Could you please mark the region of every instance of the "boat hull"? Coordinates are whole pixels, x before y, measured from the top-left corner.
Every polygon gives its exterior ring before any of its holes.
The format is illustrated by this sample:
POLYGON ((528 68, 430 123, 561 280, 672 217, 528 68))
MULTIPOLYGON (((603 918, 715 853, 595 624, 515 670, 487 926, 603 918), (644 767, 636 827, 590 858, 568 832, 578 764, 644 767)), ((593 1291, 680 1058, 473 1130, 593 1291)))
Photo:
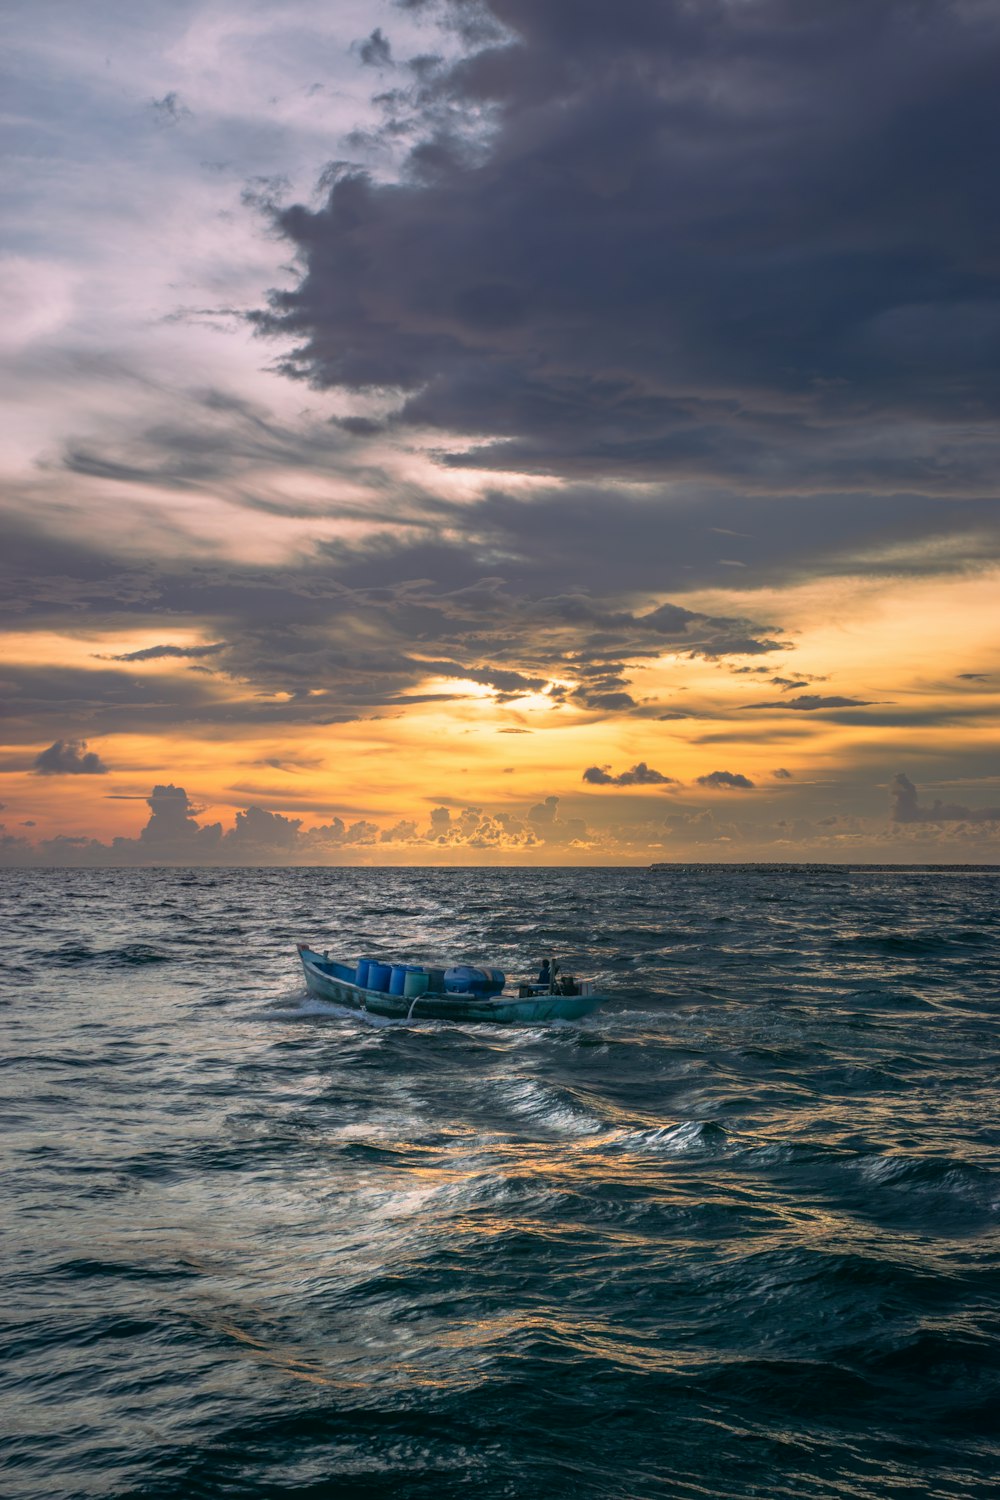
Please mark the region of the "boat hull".
POLYGON ((298 949, 309 993, 320 999, 383 1017, 403 1019, 428 1019, 501 1024, 537 1024, 559 1019, 576 1020, 595 1011, 608 997, 600 995, 570 996, 542 994, 526 998, 502 995, 483 999, 474 995, 426 994, 411 999, 358 986, 350 976, 353 971, 300 944, 298 949))

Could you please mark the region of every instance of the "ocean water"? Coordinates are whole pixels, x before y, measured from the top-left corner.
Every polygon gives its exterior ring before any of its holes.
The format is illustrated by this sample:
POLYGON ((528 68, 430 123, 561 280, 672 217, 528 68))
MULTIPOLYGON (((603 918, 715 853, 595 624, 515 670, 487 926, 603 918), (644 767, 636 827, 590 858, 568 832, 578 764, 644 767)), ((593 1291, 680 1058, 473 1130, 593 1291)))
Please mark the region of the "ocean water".
POLYGON ((1000 1467, 1000 1117, 998 1113, 998 880, 987 873, 675 868, 662 871, 5 871, 0 888, 3 1278, 0 1282, 0 1492, 5 1497, 494 1497, 976 1497, 996 1494, 1000 1467), (546 951, 605 984, 613 1000, 586 1022, 532 1029, 367 1021, 307 997, 293 948, 300 937, 336 953, 481 960, 523 973, 546 951))

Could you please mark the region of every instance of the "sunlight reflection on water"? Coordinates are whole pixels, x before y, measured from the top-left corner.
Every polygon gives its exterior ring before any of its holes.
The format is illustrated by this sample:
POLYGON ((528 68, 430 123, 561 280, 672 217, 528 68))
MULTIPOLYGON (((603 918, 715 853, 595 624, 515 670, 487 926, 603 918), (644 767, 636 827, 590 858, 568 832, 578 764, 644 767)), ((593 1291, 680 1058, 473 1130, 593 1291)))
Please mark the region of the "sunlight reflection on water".
POLYGON ((797 883, 775 873, 676 869, 664 872, 221 871, 194 891, 179 872, 19 872, 0 887, 8 941, 2 956, 8 1265, 2 1389, 13 1433, 2 1467, 4 1495, 450 1495, 473 1485, 487 1495, 879 1495, 896 1491, 959 1497, 991 1494, 998 1453, 987 1408, 996 1382, 998 1172, 995 1116, 996 884, 986 880, 834 872, 797 883), (545 943, 610 990, 613 1002, 583 1024, 511 1029, 367 1020, 307 997, 296 971, 293 942, 304 934, 334 952, 467 958, 527 970, 545 943))

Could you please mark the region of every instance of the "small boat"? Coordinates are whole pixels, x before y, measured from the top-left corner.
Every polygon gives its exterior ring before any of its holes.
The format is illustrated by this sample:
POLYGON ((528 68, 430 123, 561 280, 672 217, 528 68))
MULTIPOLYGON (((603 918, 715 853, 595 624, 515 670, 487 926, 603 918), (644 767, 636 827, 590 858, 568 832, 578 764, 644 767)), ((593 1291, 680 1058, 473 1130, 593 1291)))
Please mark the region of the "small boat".
POLYGON ((379 1016, 410 1019, 427 1019, 510 1024, 531 1024, 559 1019, 576 1020, 596 1010, 609 997, 594 992, 588 981, 564 980, 559 984, 519 984, 516 993, 504 992, 505 976, 498 970, 480 970, 463 965, 444 970, 407 965, 388 965, 366 959, 351 965, 339 963, 301 943, 297 945, 309 992, 318 998, 379 1016))

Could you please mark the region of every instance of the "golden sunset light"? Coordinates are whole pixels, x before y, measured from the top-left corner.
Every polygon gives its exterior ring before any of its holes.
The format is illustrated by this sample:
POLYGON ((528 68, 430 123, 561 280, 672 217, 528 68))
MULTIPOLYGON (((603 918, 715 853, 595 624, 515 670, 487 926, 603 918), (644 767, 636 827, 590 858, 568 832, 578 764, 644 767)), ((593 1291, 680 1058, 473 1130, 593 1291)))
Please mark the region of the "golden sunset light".
MULTIPOLYGON (((421 3, 391 7, 396 43, 357 42, 362 3, 327 24, 338 84, 303 85, 303 58, 256 51, 282 24, 264 9, 251 22, 192 14, 172 28, 163 80, 145 59, 129 106, 81 64, 95 144, 116 163, 87 217, 31 161, 72 147, 26 142, 13 168, 26 226, 2 273, 21 314, 7 325, 5 730, 0 766, 8 863, 637 863, 658 859, 989 860, 996 854, 1000 682, 994 428, 983 383, 989 276, 977 256, 974 220, 949 230, 928 189, 885 217, 886 187, 866 180, 834 226, 808 212, 799 185, 806 146, 738 134, 701 140, 697 189, 688 172, 697 131, 661 134, 653 90, 644 117, 608 125, 609 159, 498 81, 448 93, 500 45, 436 23, 421 3), (426 167, 444 97, 455 98, 449 165, 426 167), (173 788, 179 821, 147 830, 155 788, 173 788), (417 83, 422 45, 435 38, 434 82, 417 83), (904 811, 891 789, 900 774, 919 789, 904 811), (733 159, 763 187, 748 197, 733 159)), ((52 41, 31 55, 44 74, 57 54, 52 41)), ((752 90, 731 105, 753 120, 752 90)))
POLYGON ((996 1080, 1000 850, 1000 0, 9 0, 0 8, 4 208, 0 248, 0 1124, 4 1147, 1 1496, 25 1500, 994 1500, 1000 1268, 996 1080))

